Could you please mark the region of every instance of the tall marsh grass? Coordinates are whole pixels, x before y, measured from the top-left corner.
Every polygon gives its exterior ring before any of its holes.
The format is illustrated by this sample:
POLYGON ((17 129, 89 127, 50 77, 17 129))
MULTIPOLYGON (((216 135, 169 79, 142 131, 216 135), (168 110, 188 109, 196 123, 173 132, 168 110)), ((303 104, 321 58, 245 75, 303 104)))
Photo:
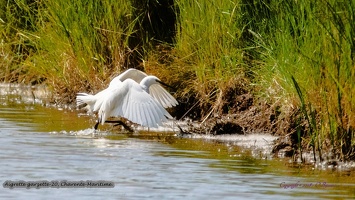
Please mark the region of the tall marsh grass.
POLYGON ((131 51, 128 44, 130 36, 134 31, 135 20, 132 14, 132 8, 129 1, 109 1, 111 0, 89 2, 85 1, 71 1, 67 0, 59 1, 9 1, 3 4, 5 12, 1 15, 3 23, 1 33, 6 37, 2 39, 2 48, 11 50, 9 57, 13 61, 9 64, 10 68, 5 72, 4 81, 13 81, 7 75, 19 74, 16 80, 35 83, 46 81, 57 92, 66 94, 70 99, 66 100, 72 101, 75 94, 79 89, 86 89, 93 90, 112 76, 112 72, 117 74, 128 60, 128 56, 131 51), (19 69, 23 72, 16 73, 19 69), (22 57, 17 59, 18 55, 22 57))
POLYGON ((229 97, 233 97, 238 90, 243 90, 246 85, 246 80, 244 75, 243 52, 240 46, 241 29, 237 25, 237 19, 240 14, 240 4, 236 1, 232 1, 196 0, 192 1, 188 0, 177 0, 175 6, 177 11, 176 34, 173 50, 171 52, 174 61, 167 66, 162 64, 162 68, 167 68, 175 74, 184 74, 182 82, 182 96, 192 95, 192 99, 197 100, 202 113, 201 117, 208 116, 213 113, 217 114, 228 113, 228 108, 225 107, 231 103, 225 100, 229 97))
POLYGON ((303 135, 305 143, 318 151, 321 159, 321 149, 330 147, 335 155, 342 155, 342 159, 354 158, 355 137, 354 108, 355 104, 353 96, 355 92, 354 71, 354 47, 355 29, 354 18, 355 4, 351 1, 342 1, 324 0, 315 2, 302 0, 300 1, 285 1, 269 4, 270 11, 273 24, 273 31, 259 32, 260 38, 255 38, 256 43, 260 45, 264 63, 258 72, 261 76, 259 78, 263 93, 276 101, 282 101, 284 107, 293 106, 300 106, 307 123, 309 135, 303 135))

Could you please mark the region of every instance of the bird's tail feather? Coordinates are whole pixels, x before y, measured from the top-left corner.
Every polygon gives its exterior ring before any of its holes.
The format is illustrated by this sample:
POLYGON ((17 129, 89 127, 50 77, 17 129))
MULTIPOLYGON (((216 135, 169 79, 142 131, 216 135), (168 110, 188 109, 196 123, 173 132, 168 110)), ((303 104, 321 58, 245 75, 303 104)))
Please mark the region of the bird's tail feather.
POLYGON ((85 93, 77 93, 76 99, 76 103, 77 107, 81 108, 87 106, 85 105, 89 105, 89 108, 92 113, 94 105, 96 101, 96 100, 94 95, 92 95, 85 93))

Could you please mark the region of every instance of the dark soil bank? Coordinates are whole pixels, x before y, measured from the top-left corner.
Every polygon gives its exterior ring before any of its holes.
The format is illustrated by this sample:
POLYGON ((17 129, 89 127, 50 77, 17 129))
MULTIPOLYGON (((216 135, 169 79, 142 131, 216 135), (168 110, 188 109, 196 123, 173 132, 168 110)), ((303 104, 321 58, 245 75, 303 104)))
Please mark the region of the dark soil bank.
MULTIPOLYGON (((274 143, 272 153, 277 157, 291 157, 294 161, 307 162, 314 162, 323 161, 336 163, 342 159, 340 158, 336 158, 336 154, 332 154, 321 155, 313 153, 311 148, 301 141, 302 149, 300 150, 298 135, 297 130, 304 134, 307 130, 307 126, 305 122, 302 122, 302 116, 299 109, 293 110, 286 115, 278 111, 280 105, 270 105, 265 102, 256 101, 252 94, 248 93, 237 96, 235 105, 232 109, 234 114, 214 115, 212 114, 199 123, 189 123, 187 129, 181 129, 182 134, 220 135, 225 134, 240 134, 267 133, 279 137, 274 143)), ((329 151, 324 150, 324 152, 332 152, 328 149, 329 151)))

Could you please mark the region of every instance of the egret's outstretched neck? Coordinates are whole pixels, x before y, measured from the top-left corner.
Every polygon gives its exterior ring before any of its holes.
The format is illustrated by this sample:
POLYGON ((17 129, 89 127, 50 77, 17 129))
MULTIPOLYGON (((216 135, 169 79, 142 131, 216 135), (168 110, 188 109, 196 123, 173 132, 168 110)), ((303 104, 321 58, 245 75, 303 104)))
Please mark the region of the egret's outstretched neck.
POLYGON ((153 84, 157 83, 156 81, 158 78, 154 76, 148 76, 144 78, 143 78, 140 83, 141 87, 148 93, 149 93, 149 87, 153 84))

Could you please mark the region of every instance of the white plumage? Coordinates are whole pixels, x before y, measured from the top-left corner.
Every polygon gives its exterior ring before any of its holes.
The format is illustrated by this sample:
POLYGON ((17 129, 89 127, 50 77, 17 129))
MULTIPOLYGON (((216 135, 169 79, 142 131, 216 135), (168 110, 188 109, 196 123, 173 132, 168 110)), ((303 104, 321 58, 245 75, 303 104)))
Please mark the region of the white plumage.
MULTIPOLYGON (((131 68, 122 73, 118 76, 116 77, 110 82, 109 87, 101 91, 95 95, 91 95, 86 93, 78 93, 76 98, 77 102, 77 106, 79 107, 86 104, 89 106, 89 110, 91 111, 95 111, 94 108, 96 101, 106 95, 106 93, 109 88, 114 86, 121 82, 125 81, 127 79, 131 79, 139 83, 146 77, 148 76, 147 74, 139 70, 131 68)), ((158 84, 154 84, 150 85, 148 93, 154 98, 165 108, 169 108, 178 105, 178 103, 174 97, 166 90, 159 84, 157 83, 158 84)))
POLYGON ((161 81, 155 76, 149 76, 143 72, 135 69, 130 69, 115 78, 110 82, 109 87, 100 92, 95 95, 91 95, 84 93, 78 93, 77 98, 77 105, 80 106, 85 104, 89 105, 91 111, 98 112, 99 119, 98 123, 104 124, 109 117, 115 117, 120 116, 140 125, 148 127, 158 127, 169 118, 173 118, 165 109, 165 108, 179 105, 175 98, 160 85, 161 81))

